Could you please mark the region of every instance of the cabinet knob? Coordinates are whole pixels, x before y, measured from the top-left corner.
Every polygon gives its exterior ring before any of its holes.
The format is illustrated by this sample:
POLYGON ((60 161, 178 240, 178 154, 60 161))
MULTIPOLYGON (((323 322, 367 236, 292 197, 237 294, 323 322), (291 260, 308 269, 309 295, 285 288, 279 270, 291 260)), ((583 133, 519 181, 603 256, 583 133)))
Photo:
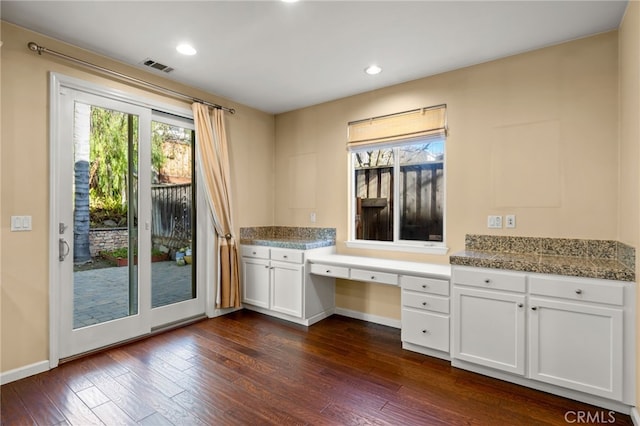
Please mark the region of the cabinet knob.
POLYGON ((582 294, 582 290, 581 289, 577 289, 576 288, 575 293, 579 295, 582 294))
POLYGON ((286 259, 289 257, 287 255, 283 255, 283 258, 286 259))
POLYGON ((330 273, 332 271, 330 270, 326 270, 326 273, 330 273))
POLYGON ((422 287, 423 289, 427 289, 428 287, 428 285, 427 284, 423 284, 422 287))
POLYGON ((267 265, 265 265, 265 268, 267 269, 270 267, 267 265))
POLYGON ((430 331, 426 329, 423 329, 422 332, 424 334, 430 334, 430 331))
POLYGON ((255 255, 258 253, 255 251, 253 251, 252 254, 255 255))
POLYGON ((491 282, 491 280, 487 278, 487 279, 484 280, 485 285, 486 284, 490 284, 491 282))
POLYGON ((535 311, 538 309, 536 306, 531 307, 532 310, 535 311))
POLYGON ((427 306, 429 304, 426 302, 422 302, 423 307, 424 306, 427 306))
POLYGON ((376 277, 375 276, 371 276, 371 280, 375 280, 376 277))
POLYGON ((522 308, 524 306, 523 303, 518 303, 517 307, 518 306, 520 308, 522 308))

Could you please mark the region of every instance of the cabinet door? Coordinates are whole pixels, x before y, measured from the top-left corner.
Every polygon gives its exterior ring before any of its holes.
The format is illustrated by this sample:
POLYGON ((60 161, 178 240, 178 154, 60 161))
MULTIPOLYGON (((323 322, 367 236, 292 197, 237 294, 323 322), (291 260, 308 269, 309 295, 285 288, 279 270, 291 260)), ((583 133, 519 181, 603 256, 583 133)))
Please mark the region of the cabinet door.
POLYGON ((529 313, 530 335, 530 377, 537 380, 621 401, 623 380, 623 316, 622 309, 608 308, 570 302, 562 302, 539 298, 531 298, 529 313))
POLYGON ((242 299, 244 303, 264 308, 269 308, 270 285, 270 276, 269 261, 266 260, 244 257, 242 259, 242 268, 243 286, 242 299))
POLYGON ((464 288, 454 287, 453 313, 452 317, 454 326, 453 333, 453 357, 462 360, 505 371, 517 374, 524 375, 525 369, 525 320, 524 295, 464 288))
POLYGON ((271 310, 302 318, 303 284, 304 266, 300 264, 290 264, 282 262, 272 262, 272 267, 271 271, 272 275, 271 298, 271 310))

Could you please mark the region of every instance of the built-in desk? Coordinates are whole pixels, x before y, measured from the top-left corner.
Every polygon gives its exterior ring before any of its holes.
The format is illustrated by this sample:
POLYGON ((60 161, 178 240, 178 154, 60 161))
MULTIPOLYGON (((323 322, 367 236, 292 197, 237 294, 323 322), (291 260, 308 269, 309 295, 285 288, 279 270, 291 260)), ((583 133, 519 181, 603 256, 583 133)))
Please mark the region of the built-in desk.
POLYGON ((321 254, 308 257, 310 273, 316 275, 397 286, 401 287, 402 308, 401 315, 401 336, 403 348, 428 355, 449 359, 450 323, 450 288, 451 266, 445 265, 333 254, 321 254))
POLYGON ((400 275, 411 275, 430 278, 449 280, 451 276, 451 265, 444 265, 366 257, 334 254, 326 254, 308 257, 312 274, 330 276, 339 278, 393 285, 400 285, 400 275))

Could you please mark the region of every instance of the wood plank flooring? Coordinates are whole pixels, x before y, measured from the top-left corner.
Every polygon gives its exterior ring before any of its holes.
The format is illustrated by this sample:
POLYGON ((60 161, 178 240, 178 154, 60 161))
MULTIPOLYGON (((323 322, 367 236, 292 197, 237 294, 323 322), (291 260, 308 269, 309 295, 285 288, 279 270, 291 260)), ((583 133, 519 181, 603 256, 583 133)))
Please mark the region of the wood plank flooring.
MULTIPOLYGON (((301 425, 306 424, 329 425, 566 425, 568 420, 576 424, 577 413, 587 413, 609 422, 609 411, 453 368, 448 362, 402 350, 399 330, 335 315, 308 328, 295 325, 245 310, 208 320, 63 364, 54 370, 1 386, 1 421, 2 425, 163 425, 301 425)), ((632 425, 630 416, 614 413, 616 425, 632 425)))

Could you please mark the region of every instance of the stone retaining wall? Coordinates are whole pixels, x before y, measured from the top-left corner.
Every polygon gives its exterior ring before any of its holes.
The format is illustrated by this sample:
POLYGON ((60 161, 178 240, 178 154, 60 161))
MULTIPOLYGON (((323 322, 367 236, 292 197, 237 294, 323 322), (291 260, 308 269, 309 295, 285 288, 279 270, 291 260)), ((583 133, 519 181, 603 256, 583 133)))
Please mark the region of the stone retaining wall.
POLYGON ((96 228, 90 230, 90 252, 92 257, 97 256, 102 251, 108 251, 128 246, 128 237, 127 228, 96 228))

